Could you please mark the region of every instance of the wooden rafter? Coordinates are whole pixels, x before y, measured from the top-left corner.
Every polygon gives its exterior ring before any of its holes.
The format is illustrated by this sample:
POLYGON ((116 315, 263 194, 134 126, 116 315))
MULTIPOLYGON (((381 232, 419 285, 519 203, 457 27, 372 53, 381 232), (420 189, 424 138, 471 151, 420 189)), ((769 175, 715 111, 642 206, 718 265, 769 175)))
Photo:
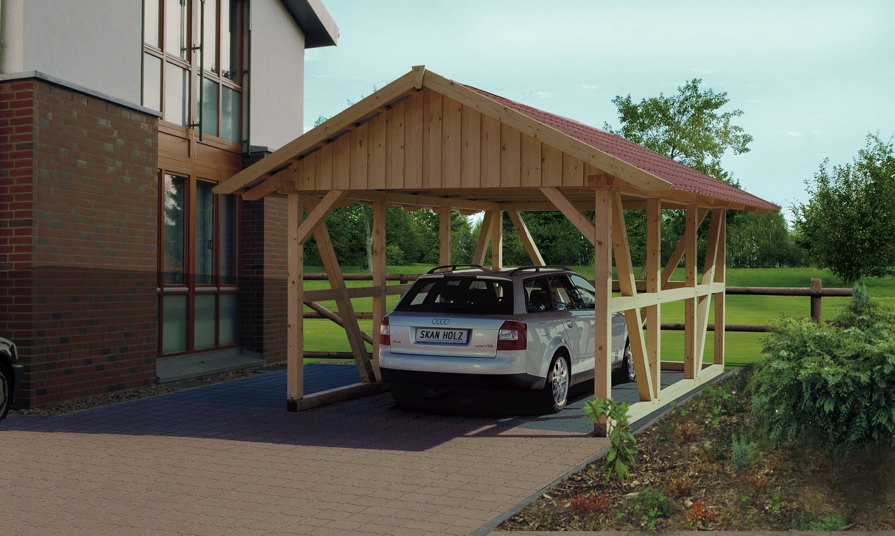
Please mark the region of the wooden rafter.
POLYGON ((376 190, 353 190, 346 193, 345 200, 369 203, 379 201, 392 205, 437 209, 446 208, 457 210, 461 209, 465 210, 482 211, 494 210, 499 208, 499 204, 490 202, 469 200, 453 197, 445 197, 397 192, 388 192, 376 190))

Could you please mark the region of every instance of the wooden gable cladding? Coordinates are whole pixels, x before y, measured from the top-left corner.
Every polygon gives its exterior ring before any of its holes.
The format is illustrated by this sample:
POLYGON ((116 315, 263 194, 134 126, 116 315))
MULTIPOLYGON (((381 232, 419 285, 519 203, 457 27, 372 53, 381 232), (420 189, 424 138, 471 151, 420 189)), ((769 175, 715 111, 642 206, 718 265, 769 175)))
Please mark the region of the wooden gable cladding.
POLYGON ((370 190, 379 189, 416 191, 463 188, 498 188, 585 187, 588 176, 602 174, 595 167, 437 92, 423 89, 303 157, 287 170, 299 191, 324 191, 332 189, 370 190))

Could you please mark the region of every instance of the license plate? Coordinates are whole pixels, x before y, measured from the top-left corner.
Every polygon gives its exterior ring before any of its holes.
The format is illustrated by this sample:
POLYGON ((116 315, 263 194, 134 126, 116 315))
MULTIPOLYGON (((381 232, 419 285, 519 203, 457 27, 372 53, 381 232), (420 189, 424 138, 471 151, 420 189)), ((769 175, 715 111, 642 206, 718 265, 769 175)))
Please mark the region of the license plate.
POLYGON ((416 342, 421 343, 463 344, 467 343, 468 330, 432 328, 416 328, 416 342))

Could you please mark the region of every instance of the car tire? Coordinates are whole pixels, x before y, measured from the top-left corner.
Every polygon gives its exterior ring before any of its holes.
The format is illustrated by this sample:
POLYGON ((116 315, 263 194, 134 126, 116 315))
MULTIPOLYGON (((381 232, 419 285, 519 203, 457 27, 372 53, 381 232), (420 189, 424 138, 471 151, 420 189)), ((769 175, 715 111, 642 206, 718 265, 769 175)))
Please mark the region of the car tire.
POLYGON ((567 404, 571 383, 571 372, 568 357, 562 353, 557 353, 553 358, 550 364, 544 388, 542 395, 545 401, 545 406, 550 409, 553 413, 557 413, 564 409, 567 404))
POLYGON ((636 371, 631 350, 630 341, 626 341, 623 357, 623 360, 619 372, 622 379, 627 382, 636 382, 636 371))
POLYGON ((12 382, 13 380, 10 371, 0 363, 0 422, 7 416, 11 404, 12 382))

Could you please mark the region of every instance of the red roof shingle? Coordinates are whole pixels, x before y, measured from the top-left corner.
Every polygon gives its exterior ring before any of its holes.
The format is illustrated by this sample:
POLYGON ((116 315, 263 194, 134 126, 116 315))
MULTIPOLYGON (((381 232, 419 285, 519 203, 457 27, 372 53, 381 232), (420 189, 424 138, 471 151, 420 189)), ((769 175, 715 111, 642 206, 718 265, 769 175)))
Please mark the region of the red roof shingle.
POLYGON ((617 158, 670 183, 672 190, 695 193, 747 205, 762 210, 780 210, 778 206, 691 168, 621 137, 564 117, 549 113, 499 96, 471 86, 466 87, 524 115, 601 151, 617 158))

